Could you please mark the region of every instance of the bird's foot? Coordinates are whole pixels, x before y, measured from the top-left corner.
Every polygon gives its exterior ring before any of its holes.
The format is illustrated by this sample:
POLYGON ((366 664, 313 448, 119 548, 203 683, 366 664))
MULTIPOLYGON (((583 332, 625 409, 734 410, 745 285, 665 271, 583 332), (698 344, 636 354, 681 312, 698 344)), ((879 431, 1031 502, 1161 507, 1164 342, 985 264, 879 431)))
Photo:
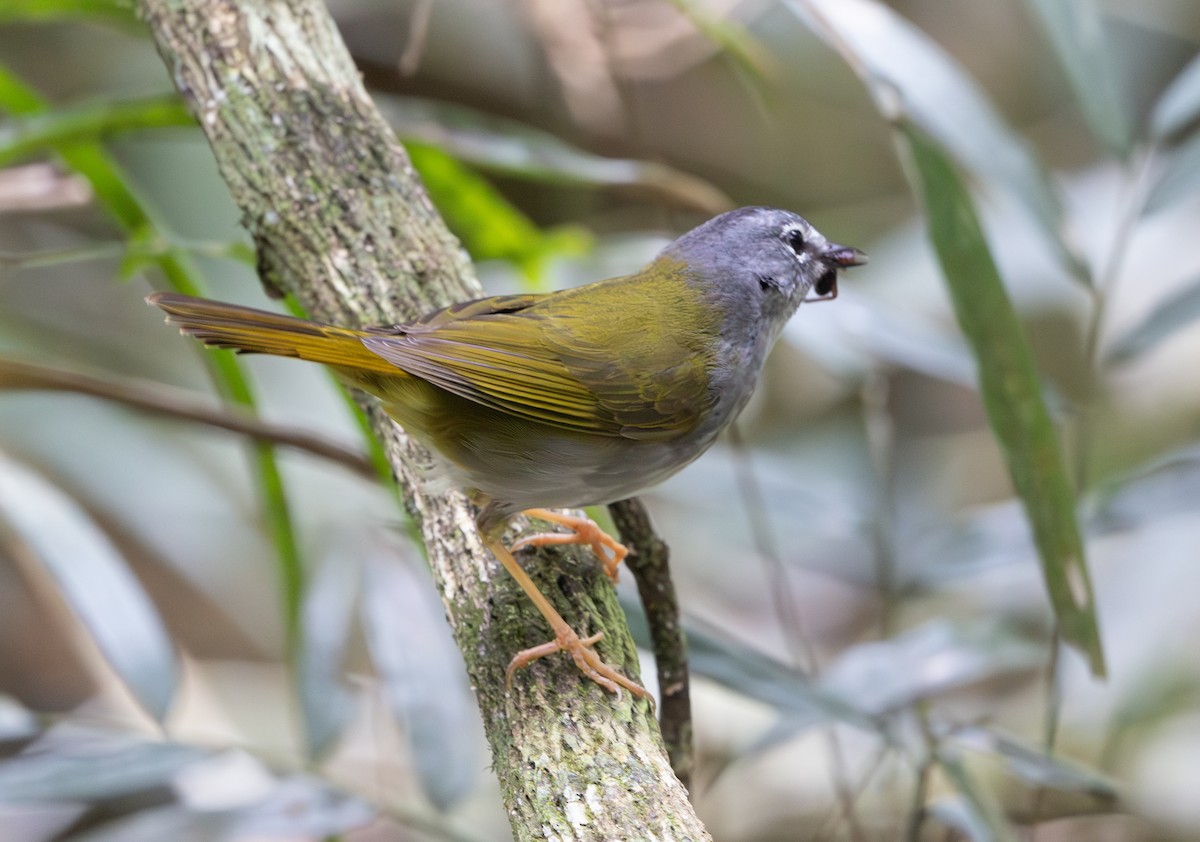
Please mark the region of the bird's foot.
POLYGON ((620 688, 624 687, 636 696, 653 701, 651 696, 644 688, 603 661, 592 646, 603 637, 603 631, 582 639, 571 628, 567 627, 556 634, 555 640, 517 653, 510 662, 506 671, 506 681, 511 690, 512 675, 515 671, 524 668, 534 661, 559 651, 569 653, 577 668, 586 676, 608 691, 620 695, 620 688))
POLYGON ((620 564, 628 554, 628 549, 605 532, 591 519, 564 514, 545 509, 531 509, 523 512, 528 516, 558 524, 573 531, 567 533, 553 532, 539 533, 522 538, 514 543, 511 548, 514 553, 526 547, 534 547, 552 545, 581 544, 589 546, 602 565, 606 574, 614 584, 618 581, 620 564))

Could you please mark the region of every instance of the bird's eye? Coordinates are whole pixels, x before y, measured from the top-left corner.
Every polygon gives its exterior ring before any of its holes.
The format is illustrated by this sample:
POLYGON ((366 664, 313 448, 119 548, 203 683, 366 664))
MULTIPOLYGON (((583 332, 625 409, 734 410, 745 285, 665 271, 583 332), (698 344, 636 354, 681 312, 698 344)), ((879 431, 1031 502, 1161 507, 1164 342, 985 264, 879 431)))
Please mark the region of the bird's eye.
POLYGON ((800 254, 806 244, 803 232, 799 229, 790 229, 783 234, 783 238, 786 243, 795 253, 800 254))

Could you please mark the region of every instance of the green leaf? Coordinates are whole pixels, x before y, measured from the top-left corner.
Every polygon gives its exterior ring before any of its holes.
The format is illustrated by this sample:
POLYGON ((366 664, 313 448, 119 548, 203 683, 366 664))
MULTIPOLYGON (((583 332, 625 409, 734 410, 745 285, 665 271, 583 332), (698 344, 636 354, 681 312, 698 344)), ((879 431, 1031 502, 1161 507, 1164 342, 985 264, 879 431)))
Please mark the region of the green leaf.
POLYGON ((0 21, 50 21, 80 19, 104 20, 109 22, 127 25, 131 29, 145 31, 135 15, 132 0, 5 0, 0 5, 0 21))
POLYGON ((520 122, 480 112, 457 104, 413 97, 376 96, 378 103, 405 144, 416 143, 435 146, 465 163, 491 174, 561 186, 630 188, 685 207, 715 215, 735 207, 732 200, 709 182, 658 162, 603 157, 579 149, 549 133, 520 122))
POLYGON ((1198 279, 1158 304, 1140 323, 1129 330, 1113 344, 1107 355, 1108 362, 1116 364, 1127 362, 1141 354, 1158 346, 1161 342, 1200 319, 1200 279, 1198 279))
POLYGON ((556 254, 580 254, 590 247, 590 236, 582 228, 568 227, 545 233, 509 201, 488 181, 435 146, 409 141, 406 146, 413 164, 418 171, 434 202, 455 234, 460 237, 474 260, 503 259, 515 263, 533 280, 539 279, 545 259, 556 254))
POLYGON ((786 5, 819 36, 842 55, 861 76, 882 114, 890 120, 905 117, 936 139, 963 167, 1017 198, 1025 206, 1066 269, 1079 280, 1087 282, 1091 275, 1067 235, 1061 204, 1051 180, 1026 143, 1000 117, 983 92, 962 67, 922 31, 878 0, 786 0, 786 5))
POLYGON ((1196 133, 1172 151, 1169 163, 1159 175, 1157 180, 1146 199, 1145 212, 1151 213, 1179 201, 1195 201, 1200 190, 1200 132, 1196 133))
POLYGON ((103 654, 136 698, 154 718, 161 721, 167 712, 178 681, 178 667, 172 643, 155 609, 115 547, 77 503, 37 473, 0 453, 0 539, 9 530, 54 580, 66 601, 84 624, 103 654))
POLYGON ((170 95, 129 102, 98 103, 72 108, 61 108, 12 121, 0 128, 0 166, 67 144, 96 140, 115 133, 153 128, 191 126, 195 122, 178 96, 170 95))
POLYGON ((1114 155, 1125 159, 1133 143, 1132 125, 1127 104, 1114 70, 1117 65, 1112 48, 1105 37, 1103 19, 1091 0, 1027 0, 1053 45, 1092 132, 1114 155))
POLYGON ((928 136, 910 123, 902 122, 899 127, 914 164, 912 174, 925 208, 931 238, 962 330, 978 362, 981 393, 991 427, 1003 454, 1015 488, 1025 508, 1041 560, 1043 574, 1062 638, 1085 654, 1095 675, 1102 676, 1105 670, 1090 579, 1076 517, 1074 493, 1069 480, 1059 442, 1043 397, 1028 344, 989 250, 972 201, 952 163, 928 136))
POLYGON ((1188 125, 1200 115, 1200 54, 1179 73, 1159 98, 1152 112, 1150 122, 1152 134, 1157 137, 1164 138, 1171 136, 1188 125))
POLYGON ((403 552, 389 539, 378 537, 367 550, 362 615, 369 650, 382 680, 393 716, 405 726, 417 772, 426 793, 439 809, 448 809, 471 791, 479 764, 475 751, 482 740, 462 658, 447 629, 443 609, 427 576, 417 575, 415 566, 403 560, 403 552))
POLYGON ((353 625, 353 614, 361 576, 361 559, 348 548, 354 545, 348 535, 340 533, 331 536, 332 548, 321 557, 307 590, 302 610, 300 644, 296 659, 296 678, 303 713, 307 749, 311 757, 321 757, 331 750, 352 715, 353 698, 343 678, 343 663, 353 625))

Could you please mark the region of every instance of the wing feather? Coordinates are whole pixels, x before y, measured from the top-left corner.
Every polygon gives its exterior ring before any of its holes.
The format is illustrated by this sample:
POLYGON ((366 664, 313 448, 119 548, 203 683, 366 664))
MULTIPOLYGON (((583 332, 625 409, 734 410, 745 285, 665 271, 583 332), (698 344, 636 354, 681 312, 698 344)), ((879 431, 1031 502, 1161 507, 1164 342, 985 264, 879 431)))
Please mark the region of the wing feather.
POLYGON ((681 277, 663 273, 631 276, 546 295, 504 296, 460 304, 433 314, 416 323, 362 337, 366 348, 397 366, 456 395, 512 415, 579 432, 642 439, 665 440, 693 428, 709 402, 707 366, 711 363, 716 326, 681 277))

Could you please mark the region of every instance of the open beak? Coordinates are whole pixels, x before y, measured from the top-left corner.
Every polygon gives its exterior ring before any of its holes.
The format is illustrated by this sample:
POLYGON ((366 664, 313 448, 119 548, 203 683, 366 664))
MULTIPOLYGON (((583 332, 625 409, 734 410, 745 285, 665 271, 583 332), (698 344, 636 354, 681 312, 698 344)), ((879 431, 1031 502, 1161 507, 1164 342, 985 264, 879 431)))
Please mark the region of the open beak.
POLYGON ((870 260, 866 254, 856 248, 829 243, 823 251, 824 258, 835 264, 840 268, 847 268, 866 264, 870 260))
POLYGON ((837 298, 837 272, 841 269, 864 265, 868 262, 868 256, 861 251, 852 247, 830 243, 822 250, 821 257, 833 265, 817 280, 812 289, 813 294, 808 295, 804 300, 808 302, 829 301, 837 298))

